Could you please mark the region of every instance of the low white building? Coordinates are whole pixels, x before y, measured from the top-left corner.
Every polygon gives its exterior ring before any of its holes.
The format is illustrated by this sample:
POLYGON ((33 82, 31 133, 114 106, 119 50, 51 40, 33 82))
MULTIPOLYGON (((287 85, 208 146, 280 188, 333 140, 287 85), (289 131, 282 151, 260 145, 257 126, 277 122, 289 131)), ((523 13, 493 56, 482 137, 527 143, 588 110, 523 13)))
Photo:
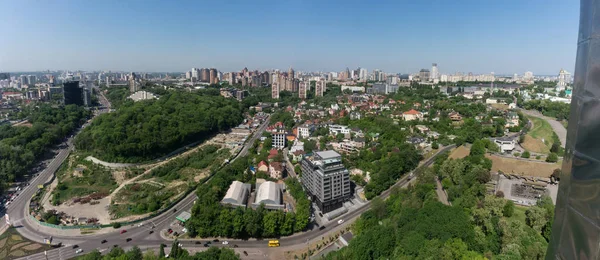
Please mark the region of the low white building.
POLYGON ((499 149, 503 152, 510 152, 514 150, 516 143, 513 139, 505 138, 498 138, 493 141, 501 148, 499 149))
POLYGON ((350 128, 346 126, 340 125, 331 125, 329 128, 329 130, 330 134, 335 135, 342 133, 340 134, 349 134, 350 132, 350 128))

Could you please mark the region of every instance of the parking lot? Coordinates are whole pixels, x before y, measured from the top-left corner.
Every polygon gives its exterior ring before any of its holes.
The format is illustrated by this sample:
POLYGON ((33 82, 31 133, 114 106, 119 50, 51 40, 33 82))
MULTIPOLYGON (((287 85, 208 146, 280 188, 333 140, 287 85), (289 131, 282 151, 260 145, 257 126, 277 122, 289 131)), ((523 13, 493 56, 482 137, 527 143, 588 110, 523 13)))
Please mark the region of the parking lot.
POLYGON ((535 205, 537 201, 541 196, 546 195, 550 196, 554 203, 556 203, 556 199, 558 188, 558 184, 548 184, 544 187, 537 185, 532 185, 532 183, 522 179, 515 179, 517 178, 509 179, 503 175, 499 175, 499 179, 497 189, 497 191, 502 191, 505 198, 513 201, 517 204, 526 206, 530 206, 535 205))

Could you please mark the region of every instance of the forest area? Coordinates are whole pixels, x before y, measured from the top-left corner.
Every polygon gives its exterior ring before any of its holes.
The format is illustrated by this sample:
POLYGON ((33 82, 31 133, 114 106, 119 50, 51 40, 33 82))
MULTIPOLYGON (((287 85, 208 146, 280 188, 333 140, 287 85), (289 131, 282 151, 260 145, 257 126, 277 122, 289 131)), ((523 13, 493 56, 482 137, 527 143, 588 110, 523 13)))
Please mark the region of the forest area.
POLYGON ((0 126, 0 194, 6 187, 7 182, 11 182, 25 175, 40 160, 50 147, 59 143, 87 120, 92 114, 83 108, 73 105, 69 105, 62 107, 55 107, 45 104, 41 104, 37 106, 30 106, 25 108, 19 113, 19 117, 27 119, 31 126, 18 126, 4 125, 0 126))
POLYGON ((524 220, 517 215, 517 207, 510 201, 503 198, 503 194, 486 194, 485 184, 490 178, 489 169, 491 165, 484 156, 485 150, 483 143, 476 141, 478 148, 464 159, 447 159, 447 154, 437 158, 433 166, 424 171, 415 185, 405 189, 395 189, 386 201, 376 198, 372 199, 372 208, 363 214, 353 227, 354 238, 348 247, 327 255, 325 259, 493 259, 544 259, 553 221, 554 207, 549 197, 542 197, 536 205, 526 209, 524 220), (436 178, 441 179, 448 192, 452 206, 446 206, 439 202, 435 192, 436 178))
POLYGON ((143 162, 163 156, 185 145, 199 141, 205 140, 215 134, 240 124, 243 120, 241 104, 233 99, 228 99, 218 96, 207 96, 200 93, 188 93, 180 91, 170 91, 156 100, 150 100, 135 102, 125 102, 115 112, 104 114, 95 119, 92 124, 78 135, 75 141, 77 149, 87 152, 102 160, 113 162, 143 162))
POLYGON ((152 250, 148 250, 144 254, 139 247, 135 246, 131 249, 127 251, 119 247, 112 248, 107 254, 103 255, 96 249, 88 254, 75 258, 78 260, 163 260, 167 259, 184 260, 239 260, 240 258, 233 249, 227 248, 211 247, 207 250, 191 254, 185 249, 179 246, 179 241, 175 240, 172 244, 169 254, 165 254, 165 245, 161 244, 158 255, 152 250))

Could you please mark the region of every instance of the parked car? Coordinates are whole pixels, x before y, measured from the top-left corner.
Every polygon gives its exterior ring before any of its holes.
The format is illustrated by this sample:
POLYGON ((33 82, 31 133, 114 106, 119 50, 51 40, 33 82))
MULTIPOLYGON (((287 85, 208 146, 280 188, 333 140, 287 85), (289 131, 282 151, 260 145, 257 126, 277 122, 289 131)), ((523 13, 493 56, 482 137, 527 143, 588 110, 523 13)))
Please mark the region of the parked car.
POLYGON ((227 241, 223 241, 222 243, 223 245, 227 245, 230 243, 227 241))
POLYGON ((102 240, 101 243, 103 244, 107 242, 107 240, 102 240))
POLYGON ((124 229, 120 231, 120 234, 123 234, 127 232, 128 231, 124 229))
POLYGON ((126 242, 128 242, 132 241, 132 238, 128 238, 127 237, 126 242))
POLYGON ((83 253, 83 249, 79 248, 81 249, 78 249, 74 252, 77 254, 81 253, 82 251, 83 253))
POLYGON ((339 219, 337 223, 340 224, 344 223, 344 221, 345 220, 341 219, 340 220, 339 219))

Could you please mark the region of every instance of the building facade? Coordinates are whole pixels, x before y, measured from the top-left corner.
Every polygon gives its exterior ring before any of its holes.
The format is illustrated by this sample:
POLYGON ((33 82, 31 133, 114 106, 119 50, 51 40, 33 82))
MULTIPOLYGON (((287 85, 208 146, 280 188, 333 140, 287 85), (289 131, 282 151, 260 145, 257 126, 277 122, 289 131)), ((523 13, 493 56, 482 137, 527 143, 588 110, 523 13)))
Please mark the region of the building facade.
POLYGON ((313 156, 304 157, 302 161, 302 174, 301 179, 304 186, 309 195, 318 206, 323 213, 327 213, 343 206, 344 201, 348 200, 351 196, 351 192, 349 174, 348 170, 343 166, 341 155, 334 151, 323 151, 319 152, 315 152, 313 156))
POLYGON ((277 149, 281 149, 285 148, 286 140, 286 134, 284 133, 276 133, 272 135, 272 146, 277 149))

